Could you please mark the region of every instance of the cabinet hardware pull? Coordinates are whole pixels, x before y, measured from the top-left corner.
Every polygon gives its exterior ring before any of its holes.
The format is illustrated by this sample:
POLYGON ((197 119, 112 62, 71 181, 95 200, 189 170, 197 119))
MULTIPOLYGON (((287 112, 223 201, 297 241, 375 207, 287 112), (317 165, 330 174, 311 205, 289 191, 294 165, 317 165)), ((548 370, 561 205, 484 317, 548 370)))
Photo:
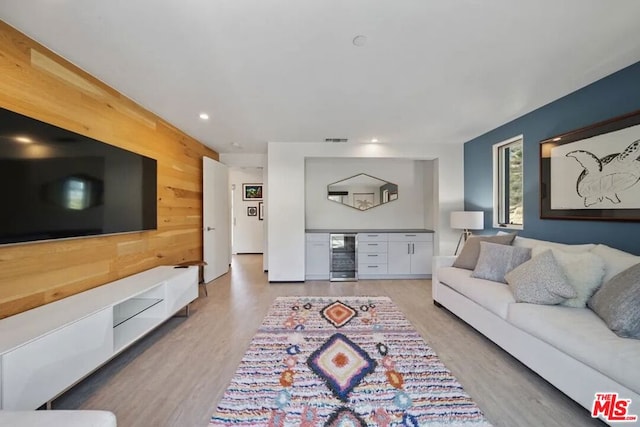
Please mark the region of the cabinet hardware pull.
POLYGON ((414 237, 417 235, 415 234, 405 234, 406 237, 414 237))
POLYGON ((376 257, 379 255, 375 254, 368 254, 369 257, 376 257))
POLYGON ((407 245, 408 248, 408 252, 406 253, 411 254, 410 247, 411 249, 411 245, 409 242, 407 245))
POLYGON ((375 266, 369 265, 368 268, 378 268, 378 266, 375 266))
POLYGON ((378 237, 378 235, 376 234, 369 234, 366 236, 371 237, 378 237))
POLYGON ((372 246, 378 246, 378 244, 376 243, 370 243, 367 245, 372 246))

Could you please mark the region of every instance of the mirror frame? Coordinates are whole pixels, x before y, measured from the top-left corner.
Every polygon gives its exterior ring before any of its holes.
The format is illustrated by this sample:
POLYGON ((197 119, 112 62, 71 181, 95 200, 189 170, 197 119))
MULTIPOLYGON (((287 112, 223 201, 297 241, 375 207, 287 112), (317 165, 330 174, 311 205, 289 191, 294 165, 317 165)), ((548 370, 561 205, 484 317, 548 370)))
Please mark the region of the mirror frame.
MULTIPOLYGON (((374 176, 366 173, 358 173, 351 176, 334 182, 327 185, 327 200, 341 205, 346 206, 361 212, 369 210, 379 206, 381 206, 394 201, 398 199, 399 190, 399 186, 394 183, 374 176), (331 194, 330 188, 331 186, 351 179, 362 175, 369 177, 379 181, 394 185, 397 187, 395 193, 389 193, 390 197, 395 194, 395 196, 384 202, 380 202, 365 209, 361 209, 355 206, 345 203, 334 200, 330 198, 331 194)), ((344 195, 350 194, 348 192, 344 195)))

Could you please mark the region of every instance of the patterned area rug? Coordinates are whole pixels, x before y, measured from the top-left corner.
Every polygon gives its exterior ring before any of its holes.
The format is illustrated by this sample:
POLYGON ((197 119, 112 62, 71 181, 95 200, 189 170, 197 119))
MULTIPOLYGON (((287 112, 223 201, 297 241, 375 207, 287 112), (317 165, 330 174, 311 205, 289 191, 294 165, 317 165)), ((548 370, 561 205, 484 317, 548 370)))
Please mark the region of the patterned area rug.
POLYGON ((385 297, 279 297, 274 303, 252 342, 210 422, 210 426, 242 425, 247 426, 471 426, 490 426, 480 410, 390 299, 385 297))

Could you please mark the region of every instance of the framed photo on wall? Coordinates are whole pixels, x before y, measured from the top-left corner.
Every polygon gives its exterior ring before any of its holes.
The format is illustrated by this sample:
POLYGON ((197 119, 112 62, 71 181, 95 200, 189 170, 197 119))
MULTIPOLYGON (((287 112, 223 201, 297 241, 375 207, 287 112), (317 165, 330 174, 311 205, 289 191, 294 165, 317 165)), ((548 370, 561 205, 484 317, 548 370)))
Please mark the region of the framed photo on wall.
POLYGON ((640 221, 640 110, 548 139, 540 142, 540 175, 541 219, 567 219, 640 221))
POLYGON ((263 183, 242 183, 243 193, 243 200, 258 201, 263 199, 263 183))

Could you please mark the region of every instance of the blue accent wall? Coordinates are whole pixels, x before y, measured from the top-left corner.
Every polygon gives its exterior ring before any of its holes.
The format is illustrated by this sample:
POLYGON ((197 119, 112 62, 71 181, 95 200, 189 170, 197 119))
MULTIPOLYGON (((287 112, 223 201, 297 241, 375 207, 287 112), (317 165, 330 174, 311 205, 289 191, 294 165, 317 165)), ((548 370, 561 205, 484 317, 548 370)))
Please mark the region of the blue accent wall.
POLYGON ((567 243, 601 243, 636 254, 640 255, 640 222, 586 221, 540 219, 539 184, 539 142, 550 137, 640 109, 640 62, 624 69, 510 122, 464 144, 464 188, 466 210, 483 210, 485 214, 485 230, 492 230, 492 145, 520 134, 524 135, 524 229, 517 234, 522 236, 567 243))

